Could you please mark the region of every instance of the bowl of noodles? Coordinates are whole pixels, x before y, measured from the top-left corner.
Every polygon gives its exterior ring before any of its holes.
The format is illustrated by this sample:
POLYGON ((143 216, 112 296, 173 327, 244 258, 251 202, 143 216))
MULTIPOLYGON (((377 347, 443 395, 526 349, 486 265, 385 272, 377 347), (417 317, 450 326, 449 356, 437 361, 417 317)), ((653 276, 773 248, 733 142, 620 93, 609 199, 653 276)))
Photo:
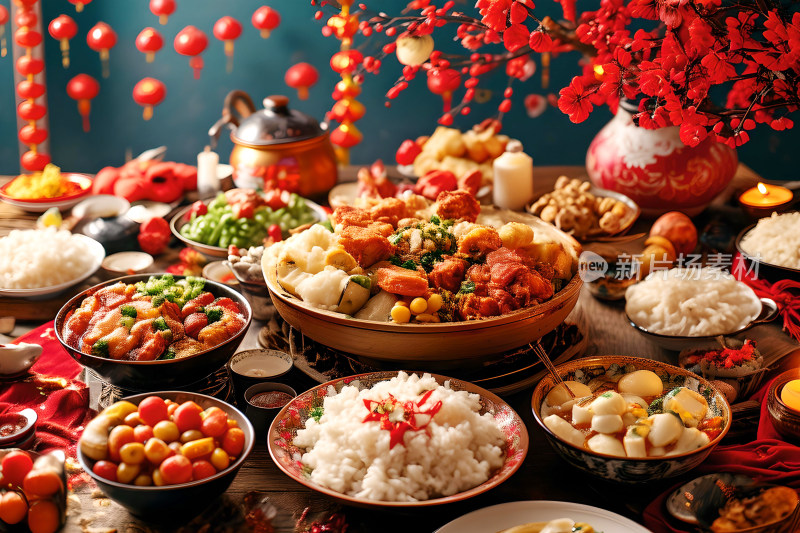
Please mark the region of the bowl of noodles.
POLYGON ((23 174, 15 178, 0 188, 0 199, 9 204, 30 212, 43 212, 51 208, 68 209, 75 205, 91 193, 92 180, 89 175, 78 173, 62 173, 59 168, 49 163, 43 171, 27 175, 23 174))
MULTIPOLYGON (((576 305, 582 283, 576 267, 581 246, 570 236, 532 215, 483 206, 467 232, 499 233, 508 222, 527 228, 535 243, 502 246, 483 256, 466 257, 462 245, 468 238, 457 236, 460 251, 436 258, 432 265, 425 265, 425 253, 415 270, 382 260, 366 268, 356 266, 348 272, 342 272, 342 252, 338 247, 348 234, 347 224, 338 224, 335 211, 332 223, 338 234, 314 227, 266 250, 262 263, 265 280, 274 305, 284 320, 311 339, 380 367, 399 367, 412 361, 416 369, 437 370, 469 365, 500 358, 503 353, 536 341, 561 323, 576 305), (470 281, 471 268, 483 268, 487 277, 495 267, 502 275, 510 264, 524 277, 526 288, 529 280, 542 281, 535 276, 529 278, 521 264, 544 270, 553 266, 544 258, 532 260, 525 250, 546 249, 558 252, 556 273, 546 282, 547 294, 505 304, 520 294, 510 286, 500 291, 492 284, 492 295, 481 291, 480 282, 470 281), (313 277, 298 271, 302 253, 293 251, 298 241, 312 242, 316 240, 309 261, 316 257, 336 258, 340 268, 336 271, 329 267, 313 277), (450 290, 445 289, 439 267, 458 260, 465 260, 466 277, 463 271, 450 290), (411 275, 418 297, 404 295, 400 287, 394 295, 380 277, 387 274, 402 281, 411 275), (344 290, 340 296, 327 290, 338 283, 341 277, 344 290), (351 305, 360 295, 367 301, 360 308, 351 305), (327 305, 324 300, 332 294, 339 304, 327 305), (307 291, 295 282, 306 276, 307 291), (428 306, 425 312, 415 309, 417 305, 428 306), (284 261, 293 254, 297 261, 284 261), (405 312, 406 318, 394 319, 405 312)), ((389 238, 397 243, 397 250, 403 248, 402 235, 408 228, 421 227, 423 234, 452 235, 460 234, 434 215, 424 213, 410 226, 400 225, 389 238)), ((349 248, 361 261, 367 252, 378 246, 373 242, 349 248)))

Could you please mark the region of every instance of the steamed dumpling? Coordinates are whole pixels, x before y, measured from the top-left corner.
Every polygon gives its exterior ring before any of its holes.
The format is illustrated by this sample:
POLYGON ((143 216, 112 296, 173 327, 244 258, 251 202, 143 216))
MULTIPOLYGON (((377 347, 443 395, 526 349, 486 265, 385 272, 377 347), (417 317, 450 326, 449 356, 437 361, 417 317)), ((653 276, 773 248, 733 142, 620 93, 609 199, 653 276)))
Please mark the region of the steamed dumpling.
POLYGON ((654 447, 664 447, 678 440, 685 429, 683 424, 679 418, 673 414, 669 413, 661 413, 650 416, 651 426, 648 439, 654 447))
POLYGON ((614 391, 606 391, 596 398, 591 404, 590 409, 596 415, 618 415, 620 416, 625 413, 627 404, 624 398, 618 393, 614 391))
POLYGON ((653 372, 649 370, 637 370, 623 376, 618 383, 618 389, 620 393, 626 393, 645 397, 660 396, 663 392, 663 383, 659 377, 653 372))
POLYGON ((625 451, 621 442, 614 436, 598 433, 588 440, 586 443, 590 450, 594 452, 621 457, 625 457, 625 451))
POLYGON ((577 447, 583 447, 585 437, 583 433, 575 428, 568 422, 557 415, 553 414, 543 419, 545 426, 553 432, 559 438, 577 447))
POLYGON ((683 422, 688 427, 696 427, 699 423, 705 417, 708 410, 708 404, 706 400, 703 396, 696 392, 684 387, 679 387, 669 392, 665 397, 663 407, 665 411, 672 411, 678 414, 683 422))

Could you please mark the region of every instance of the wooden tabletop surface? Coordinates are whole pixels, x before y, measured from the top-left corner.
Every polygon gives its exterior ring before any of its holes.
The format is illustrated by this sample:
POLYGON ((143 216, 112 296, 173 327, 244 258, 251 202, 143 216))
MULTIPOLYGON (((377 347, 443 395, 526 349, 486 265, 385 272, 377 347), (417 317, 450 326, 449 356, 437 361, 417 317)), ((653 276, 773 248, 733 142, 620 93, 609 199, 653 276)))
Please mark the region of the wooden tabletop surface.
MULTIPOLYGON (((544 433, 533 418, 530 405, 532 387, 504 398, 524 420, 530 436, 530 446, 527 457, 520 469, 506 482, 493 490, 464 502, 411 511, 345 507, 295 482, 280 471, 270 459, 265 442, 260 440, 226 493, 199 516, 190 522, 159 524, 159 520, 167 517, 148 517, 147 521, 134 517, 117 504, 108 500, 91 485, 78 486, 71 501, 66 531, 158 532, 163 531, 274 531, 280 533, 294 532, 296 523, 303 513, 313 519, 323 519, 335 512, 343 514, 349 525, 348 532, 421 532, 434 531, 448 522, 470 511, 499 503, 522 500, 557 500, 591 505, 621 514, 639 522, 645 506, 659 494, 679 481, 652 482, 631 487, 621 487, 590 476, 567 465, 546 442, 544 433), (244 519, 253 505, 260 505, 266 513, 275 512, 270 528, 254 529, 244 519)), ((585 355, 614 354, 641 356, 675 363, 675 356, 656 347, 633 330, 625 319, 621 303, 602 302, 593 298, 585 286, 573 315, 583 326, 589 342, 585 355)), ((537 167, 535 174, 537 191, 550 190, 558 175, 577 177, 584 173, 583 167, 537 167)), ((0 208, 1 229, 29 224, 30 218, 17 218, 15 208, 4 205, 0 208)), ((284 380, 299 391, 314 387, 316 383, 295 368, 284 380)), ((757 177, 745 167, 741 167, 732 187, 739 190, 753 183, 757 177)), ((257 347, 257 336, 262 324, 254 321, 239 350, 257 347)), ((14 315, 13 302, 0 297, 0 316, 14 315)), ((648 231, 649 222, 641 221, 634 230, 648 231)), ((800 354, 795 354, 787 360, 796 366, 800 354)), ((725 202, 722 198, 715 209, 726 211, 725 202)), ((39 323, 28 322, 16 334, 39 323)), ((626 245, 641 249, 641 241, 626 245)))

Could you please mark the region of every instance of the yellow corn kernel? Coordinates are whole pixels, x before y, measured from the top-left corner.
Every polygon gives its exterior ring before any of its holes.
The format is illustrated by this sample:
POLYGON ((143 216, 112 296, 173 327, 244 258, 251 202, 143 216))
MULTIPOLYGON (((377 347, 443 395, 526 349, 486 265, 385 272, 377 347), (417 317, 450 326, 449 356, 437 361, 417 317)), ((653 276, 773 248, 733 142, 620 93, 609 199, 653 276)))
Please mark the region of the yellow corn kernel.
POLYGON ((406 323, 410 321, 411 316, 411 312, 409 308, 404 306, 395 305, 391 311, 391 316, 393 321, 397 323, 406 323))
POLYGON ((215 449, 214 439, 211 437, 207 437, 187 442, 181 446, 181 454, 191 460, 193 460, 204 455, 209 454, 215 449))
POLYGON ((129 464, 123 462, 118 465, 117 470, 117 481, 121 483, 132 483, 136 479, 140 472, 140 466, 137 464, 129 464))
POLYGON ((443 304, 443 300, 440 294, 432 294, 427 301, 427 308, 426 313, 435 313, 440 310, 443 304))
POLYGON ((412 313, 418 315, 426 312, 427 306, 427 300, 423 298, 419 297, 413 299, 410 304, 409 307, 412 313))

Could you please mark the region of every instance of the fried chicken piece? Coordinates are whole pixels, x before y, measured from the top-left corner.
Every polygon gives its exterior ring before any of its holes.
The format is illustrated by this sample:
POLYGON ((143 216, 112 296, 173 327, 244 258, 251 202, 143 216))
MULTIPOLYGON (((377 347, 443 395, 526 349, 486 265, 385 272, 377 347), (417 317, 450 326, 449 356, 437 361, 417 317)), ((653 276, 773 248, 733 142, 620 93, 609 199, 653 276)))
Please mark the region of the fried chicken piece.
POLYGON ((447 220, 451 219, 458 220, 466 220, 470 222, 475 222, 480 212, 480 205, 476 198, 466 191, 460 190, 454 191, 444 191, 440 193, 436 200, 435 209, 438 216, 443 220, 447 220))
POLYGON ((367 268, 375 263, 389 258, 394 252, 395 248, 385 236, 369 228, 356 226, 347 226, 342 230, 339 241, 347 253, 353 256, 361 267, 367 268))
POLYGON ((390 224, 395 228, 399 220, 408 216, 405 202, 396 198, 385 198, 369 209, 369 213, 373 221, 382 222, 390 224))
POLYGON ((380 288, 390 293, 413 297, 422 296, 429 290, 428 281, 423 271, 406 269, 395 265, 391 265, 377 270, 377 283, 380 288))
POLYGON ((488 296, 481 296, 474 293, 470 293, 460 297, 458 312, 462 320, 473 320, 491 316, 497 316, 501 314, 498 302, 494 299, 488 296))
POLYGON ((454 293, 458 292, 464 279, 467 268, 469 264, 466 260, 450 256, 444 256, 443 260, 434 264, 433 268, 428 275, 428 280, 430 285, 438 290, 444 289, 454 293))
POLYGON ((334 227, 341 225, 348 226, 353 226, 366 227, 374 221, 367 210, 350 206, 340 206, 335 209, 331 215, 331 220, 334 227))
POLYGON ((394 233, 395 229, 391 224, 383 222, 376 221, 369 224, 366 228, 373 232, 388 238, 388 237, 394 233))
POLYGON ((481 225, 473 228, 467 233, 458 239, 458 253, 464 254, 473 259, 478 259, 493 251, 499 249, 502 245, 502 241, 498 232, 495 228, 481 225))

